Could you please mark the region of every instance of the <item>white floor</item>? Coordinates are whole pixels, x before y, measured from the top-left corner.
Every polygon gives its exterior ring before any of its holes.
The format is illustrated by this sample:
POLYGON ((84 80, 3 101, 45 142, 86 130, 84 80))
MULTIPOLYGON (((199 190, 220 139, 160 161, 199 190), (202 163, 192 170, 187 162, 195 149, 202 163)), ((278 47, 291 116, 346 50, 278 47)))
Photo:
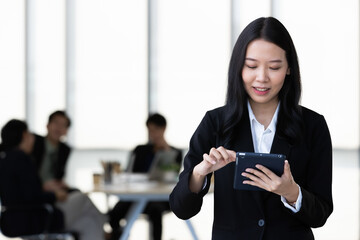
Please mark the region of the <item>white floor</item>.
MULTIPOLYGON (((359 151, 351 150, 334 150, 333 186, 334 211, 323 228, 313 229, 316 240, 359 240, 360 210, 359 206, 360 202, 360 196, 359 159, 360 161, 359 151)), ((100 159, 110 160, 110 159, 118 161, 124 164, 126 161, 127 153, 116 151, 76 151, 72 156, 71 163, 68 168, 68 174, 67 179, 69 183, 78 187, 84 191, 90 190, 92 186, 92 181, 91 174, 97 171, 101 171, 100 159)), ((196 216, 191 219, 193 225, 200 240, 207 240, 211 239, 211 233, 213 214, 212 210, 213 206, 212 194, 205 197, 201 212, 196 216)), ((191 240, 192 238, 185 222, 177 218, 171 213, 164 215, 163 222, 163 240, 191 240)), ((144 240, 149 239, 149 226, 146 218, 141 218, 135 222, 129 240, 144 240)), ((105 196, 94 193, 91 197, 100 210, 106 211, 105 196)), ((5 240, 6 238, 0 234, 0 240, 5 240)))

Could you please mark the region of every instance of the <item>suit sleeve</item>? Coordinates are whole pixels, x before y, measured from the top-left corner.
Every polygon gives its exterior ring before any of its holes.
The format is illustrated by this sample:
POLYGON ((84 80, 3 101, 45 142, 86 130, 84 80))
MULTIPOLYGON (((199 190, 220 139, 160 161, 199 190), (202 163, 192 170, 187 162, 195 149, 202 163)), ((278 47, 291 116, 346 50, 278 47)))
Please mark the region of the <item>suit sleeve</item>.
POLYGON ((189 179, 192 173, 194 167, 203 160, 203 154, 208 153, 211 148, 215 146, 216 140, 214 135, 215 129, 212 121, 208 113, 207 113, 196 130, 191 139, 190 142, 189 150, 184 159, 184 169, 180 175, 179 180, 177 184, 170 195, 170 206, 175 215, 181 219, 188 219, 194 216, 200 211, 205 194, 208 192, 210 185, 211 173, 207 177, 207 183, 204 189, 198 193, 194 193, 190 191, 189 186, 189 179))
POLYGON ((332 191, 332 148, 331 137, 325 120, 322 116, 317 119, 310 140, 311 158, 309 162, 306 186, 301 186, 301 190, 303 195, 302 206, 299 212, 295 214, 297 218, 311 227, 319 227, 323 226, 333 210, 332 191))

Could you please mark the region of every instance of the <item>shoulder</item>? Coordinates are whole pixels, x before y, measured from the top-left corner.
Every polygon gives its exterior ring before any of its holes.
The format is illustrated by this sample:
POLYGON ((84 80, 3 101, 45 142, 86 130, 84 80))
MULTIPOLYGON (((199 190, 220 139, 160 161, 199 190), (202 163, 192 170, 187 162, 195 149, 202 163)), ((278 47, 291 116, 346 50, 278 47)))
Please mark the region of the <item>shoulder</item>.
POLYGON ((181 149, 173 146, 170 146, 171 150, 173 150, 179 153, 183 152, 182 151, 181 149))
POLYGON ((45 137, 37 134, 34 134, 35 141, 34 144, 37 145, 43 145, 45 140, 45 137))
POLYGON ((216 118, 220 117, 224 115, 228 112, 228 107, 226 106, 220 106, 222 107, 218 107, 207 111, 206 114, 207 115, 209 115, 211 117, 216 118))
POLYGON ((11 160, 9 162, 18 164, 20 162, 24 161, 26 159, 27 161, 31 157, 24 152, 20 150, 8 150, 10 151, 5 151, 1 152, 0 157, 6 161, 6 159, 7 159, 11 160))
POLYGON ((311 125, 316 124, 318 124, 320 122, 325 122, 325 120, 324 116, 312 110, 305 107, 301 106, 302 117, 306 125, 311 124, 311 125))
POLYGON ((143 144, 145 145, 140 145, 136 146, 134 150, 132 151, 136 153, 141 152, 152 151, 153 149, 153 145, 149 144, 143 144))
POLYGON ((206 113, 203 119, 203 121, 207 121, 211 122, 214 125, 222 125, 222 124, 225 120, 226 117, 229 112, 228 107, 226 106, 221 106, 208 111, 206 113))
POLYGON ((71 149, 71 148, 68 144, 64 142, 60 142, 60 147, 67 150, 68 151, 72 150, 71 149))
POLYGON ((310 137, 318 136, 322 136, 322 140, 326 138, 330 139, 330 132, 326 121, 323 115, 320 114, 314 111, 304 107, 302 107, 302 116, 304 125, 304 129, 307 135, 310 137))

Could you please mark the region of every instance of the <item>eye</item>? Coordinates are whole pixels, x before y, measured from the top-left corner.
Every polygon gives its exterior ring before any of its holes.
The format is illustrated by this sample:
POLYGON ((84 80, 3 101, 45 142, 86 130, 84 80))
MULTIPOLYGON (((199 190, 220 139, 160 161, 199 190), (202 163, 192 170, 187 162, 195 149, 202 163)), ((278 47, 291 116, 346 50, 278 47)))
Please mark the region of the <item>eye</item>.
POLYGON ((258 66, 252 65, 250 65, 246 64, 246 67, 250 69, 254 69, 258 66))
POLYGON ((270 67, 270 70, 274 70, 275 71, 280 69, 282 67, 270 67))

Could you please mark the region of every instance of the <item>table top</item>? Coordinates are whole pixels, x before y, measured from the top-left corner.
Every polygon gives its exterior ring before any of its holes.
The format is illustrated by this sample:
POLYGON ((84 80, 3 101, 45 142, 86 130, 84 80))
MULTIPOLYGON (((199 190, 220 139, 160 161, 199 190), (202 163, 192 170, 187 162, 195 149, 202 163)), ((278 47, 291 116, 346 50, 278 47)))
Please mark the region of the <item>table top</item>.
POLYGON ((169 197, 168 196, 172 191, 176 184, 175 182, 169 182, 149 181, 146 174, 120 174, 117 178, 113 178, 113 182, 109 184, 101 183, 98 185, 94 186, 93 192, 102 192, 102 193, 118 195, 121 197, 129 197, 133 198, 138 196, 139 197, 160 198, 164 199, 169 197))

